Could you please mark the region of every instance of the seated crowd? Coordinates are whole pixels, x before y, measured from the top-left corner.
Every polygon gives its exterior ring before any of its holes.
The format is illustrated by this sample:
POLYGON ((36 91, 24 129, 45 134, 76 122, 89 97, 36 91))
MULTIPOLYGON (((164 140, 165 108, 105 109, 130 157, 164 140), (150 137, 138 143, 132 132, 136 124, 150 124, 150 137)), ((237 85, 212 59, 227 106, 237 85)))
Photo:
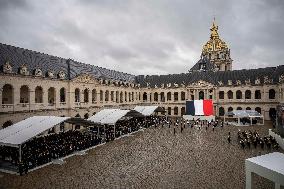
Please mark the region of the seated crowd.
POLYGON ((43 136, 39 136, 32 139, 23 144, 21 148, 22 153, 21 158, 21 162, 19 162, 19 149, 14 147, 4 146, 0 146, 0 158, 2 162, 9 162, 13 165, 19 167, 20 174, 38 166, 40 166, 58 158, 64 157, 76 151, 80 151, 91 147, 99 144, 103 142, 107 142, 117 137, 139 130, 142 127, 148 127, 154 124, 159 118, 151 116, 147 118, 134 118, 117 122, 115 132, 115 137, 114 136, 114 127, 110 125, 105 125, 105 129, 97 129, 103 127, 95 127, 94 129, 84 130, 71 130, 64 132, 50 134, 43 136))
POLYGON ((79 131, 70 130, 70 131, 33 138, 33 139, 28 141, 22 145, 22 162, 19 162, 19 152, 18 148, 9 147, 3 146, 0 148, 1 156, 2 160, 10 160, 11 164, 22 166, 26 169, 30 169, 44 164, 49 162, 53 159, 55 159, 69 155, 75 151, 79 151, 101 143, 101 139, 95 135, 88 133, 83 133, 79 131))
POLYGON ((265 145, 269 150, 272 149, 272 148, 277 150, 279 147, 279 145, 275 139, 271 136, 267 136, 261 137, 258 133, 257 131, 251 132, 253 131, 242 131, 241 133, 240 129, 237 134, 240 146, 244 149, 245 147, 250 148, 252 147, 250 146, 254 146, 254 148, 257 148, 258 144, 261 148, 262 149, 264 149, 265 145))

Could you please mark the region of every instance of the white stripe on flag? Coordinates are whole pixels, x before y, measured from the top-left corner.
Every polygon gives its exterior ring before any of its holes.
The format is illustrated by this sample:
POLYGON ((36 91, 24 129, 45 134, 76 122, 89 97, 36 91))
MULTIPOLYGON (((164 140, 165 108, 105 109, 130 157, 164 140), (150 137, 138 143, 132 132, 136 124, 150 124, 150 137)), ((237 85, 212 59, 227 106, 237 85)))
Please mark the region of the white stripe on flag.
POLYGON ((194 100, 195 114, 196 115, 204 115, 203 106, 203 100, 194 100))

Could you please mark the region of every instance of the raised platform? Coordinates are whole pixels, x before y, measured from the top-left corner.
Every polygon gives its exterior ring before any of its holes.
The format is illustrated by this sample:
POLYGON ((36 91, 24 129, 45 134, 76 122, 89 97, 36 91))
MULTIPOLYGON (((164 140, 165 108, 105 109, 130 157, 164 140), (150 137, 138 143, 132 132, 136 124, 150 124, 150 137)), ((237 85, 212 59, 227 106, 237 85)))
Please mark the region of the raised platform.
POLYGON ((200 120, 204 120, 211 121, 211 120, 215 121, 215 116, 197 116, 187 115, 183 115, 183 118, 187 120, 194 120, 192 119, 196 120, 199 119, 200 120))
POLYGON ((252 187, 252 173, 255 173, 274 182, 275 184, 275 189, 280 189, 281 186, 284 186, 284 154, 277 152, 273 152, 275 153, 270 153, 268 154, 255 157, 249 158, 245 160, 246 178, 246 189, 251 189, 252 187))

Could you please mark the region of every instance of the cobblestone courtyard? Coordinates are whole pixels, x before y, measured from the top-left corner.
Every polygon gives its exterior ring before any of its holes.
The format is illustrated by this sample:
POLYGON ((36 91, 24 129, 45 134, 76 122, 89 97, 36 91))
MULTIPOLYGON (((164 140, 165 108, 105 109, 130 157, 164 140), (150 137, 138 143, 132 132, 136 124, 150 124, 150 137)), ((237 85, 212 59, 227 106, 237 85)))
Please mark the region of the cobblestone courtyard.
MULTIPOLYGON (((51 165, 27 174, 23 176, 18 176, 0 173, 0 188, 111 188, 217 188, 236 189, 245 187, 245 182, 244 159, 258 155, 260 151, 264 154, 270 152, 265 148, 264 152, 260 147, 242 150, 237 142, 237 131, 246 129, 257 130, 261 136, 267 135, 269 126, 236 127, 232 126, 226 126, 222 129, 218 128, 213 132, 211 128, 209 130, 193 128, 185 128, 182 134, 178 128, 177 134, 173 136, 173 127, 169 128, 154 127, 138 132, 131 136, 124 137, 91 150, 85 156, 76 156, 66 159, 66 163, 62 165, 51 165), (230 130, 232 137, 232 143, 228 145, 227 136, 230 130)), ((255 188, 274 188, 273 183, 261 177, 255 176, 254 181, 255 188)))

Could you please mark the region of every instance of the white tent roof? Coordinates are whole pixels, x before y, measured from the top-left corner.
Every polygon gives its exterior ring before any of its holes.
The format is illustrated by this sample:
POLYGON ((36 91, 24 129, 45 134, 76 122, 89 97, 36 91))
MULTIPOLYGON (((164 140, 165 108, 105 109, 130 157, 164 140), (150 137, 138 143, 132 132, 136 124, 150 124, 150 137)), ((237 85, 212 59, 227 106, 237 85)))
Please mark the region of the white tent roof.
POLYGON ((262 115, 258 112, 254 110, 236 110, 229 112, 225 115, 231 115, 242 118, 243 117, 262 117, 262 115))
POLYGON ((0 130, 0 144, 5 145, 13 146, 17 146, 20 144, 22 144, 28 140, 53 127, 70 118, 68 117, 46 116, 34 116, 29 118, 28 118, 10 126, 6 128, 0 130))
POLYGON ((130 113, 134 115, 134 114, 139 115, 140 113, 136 111, 132 110, 128 110, 114 109, 104 109, 94 115, 87 120, 97 123, 104 124, 113 125, 120 119, 130 113))
POLYGON ((153 114, 159 107, 160 106, 137 106, 133 109, 141 113, 145 116, 149 116, 153 114))

